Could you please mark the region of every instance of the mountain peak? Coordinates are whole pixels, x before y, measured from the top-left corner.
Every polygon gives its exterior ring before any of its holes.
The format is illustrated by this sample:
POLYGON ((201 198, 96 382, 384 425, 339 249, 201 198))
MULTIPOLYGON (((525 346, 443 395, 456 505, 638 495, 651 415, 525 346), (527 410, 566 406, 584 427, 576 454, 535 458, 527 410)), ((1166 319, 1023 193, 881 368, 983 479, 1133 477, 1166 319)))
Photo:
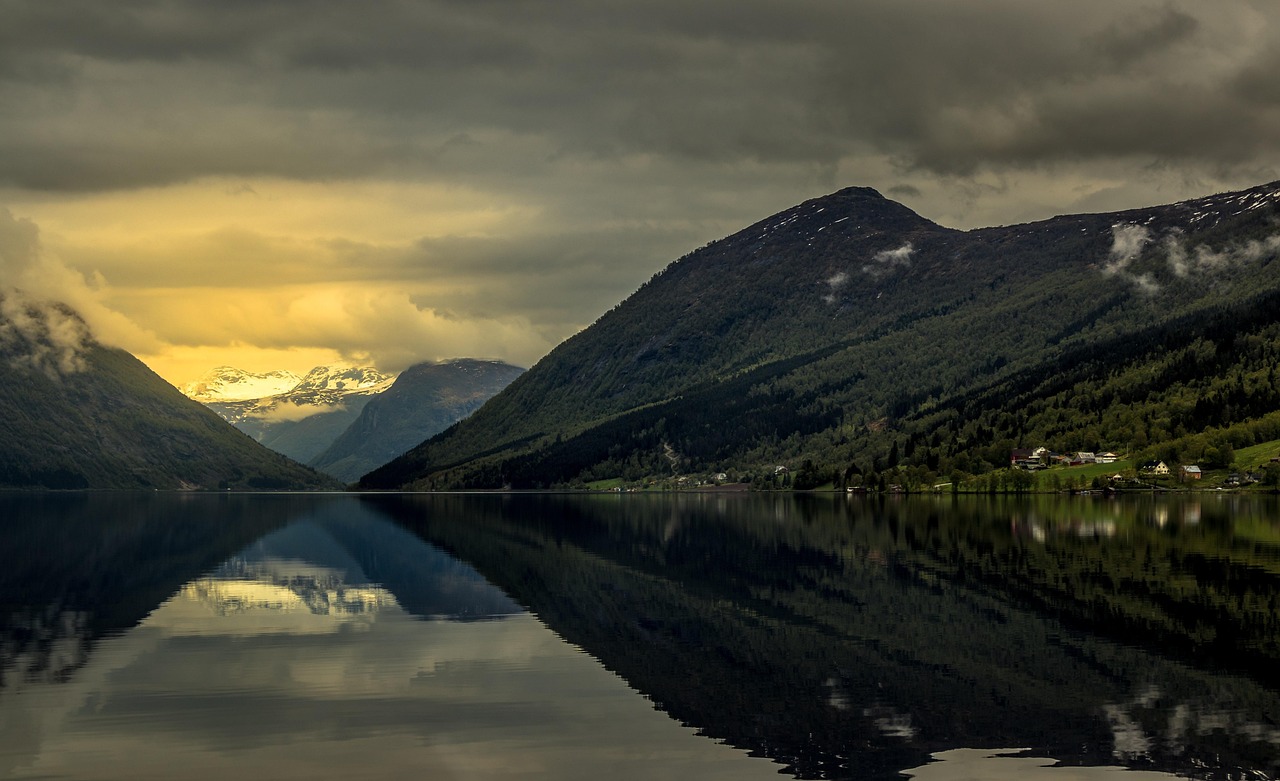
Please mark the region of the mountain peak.
POLYGON ((365 392, 374 392, 388 386, 396 376, 384 374, 372 367, 358 367, 345 363, 336 363, 314 367, 291 389, 294 394, 329 392, 345 394, 365 392))
POLYGON ((289 371, 275 371, 263 373, 254 373, 223 365, 210 370, 195 381, 181 386, 180 391, 188 397, 202 403, 242 401, 273 396, 288 392, 298 385, 301 378, 289 371))
POLYGON ((811 199, 760 221, 726 239, 732 247, 759 242, 769 244, 802 244, 812 247, 843 241, 856 236, 863 238, 889 234, 905 236, 917 230, 938 230, 942 228, 899 202, 887 198, 872 187, 851 186, 826 195, 811 199))
POLYGON ((193 382, 181 386, 180 390, 188 397, 203 403, 226 403, 251 401, 286 395, 304 397, 311 403, 332 403, 341 395, 377 392, 390 384, 395 376, 384 374, 371 367, 357 367, 347 363, 335 363, 314 367, 302 377, 288 370, 255 373, 224 365, 212 369, 193 382))
POLYGON ((312 466, 342 479, 352 480, 392 459, 464 418, 506 387, 522 373, 523 369, 503 362, 464 358, 437 362, 424 362, 407 367, 386 391, 372 398, 362 410, 358 419, 323 453, 309 462, 312 466))
POLYGON ((849 186, 835 192, 826 197, 833 198, 837 197, 846 198, 861 198, 869 200, 889 200, 874 188, 862 186, 849 186))
POLYGON ((66 375, 85 369, 84 354, 94 341, 88 327, 78 313, 60 302, 40 301, 28 298, 21 291, 13 290, 6 294, 0 293, 0 352, 14 368, 19 366, 40 371, 50 376, 66 375))

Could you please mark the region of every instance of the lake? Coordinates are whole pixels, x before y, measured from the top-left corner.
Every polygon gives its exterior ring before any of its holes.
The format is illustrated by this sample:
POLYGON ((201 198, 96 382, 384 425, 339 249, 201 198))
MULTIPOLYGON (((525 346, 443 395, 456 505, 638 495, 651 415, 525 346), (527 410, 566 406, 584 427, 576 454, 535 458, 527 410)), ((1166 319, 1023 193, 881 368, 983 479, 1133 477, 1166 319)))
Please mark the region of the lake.
POLYGON ((21 779, 314 778, 381 779, 741 779, 778 777, 876 779, 1110 779, 1237 778, 1280 776, 1280 505, 1272 498, 1208 495, 1197 498, 937 498, 824 495, 250 495, 0 494, 0 777, 21 779))

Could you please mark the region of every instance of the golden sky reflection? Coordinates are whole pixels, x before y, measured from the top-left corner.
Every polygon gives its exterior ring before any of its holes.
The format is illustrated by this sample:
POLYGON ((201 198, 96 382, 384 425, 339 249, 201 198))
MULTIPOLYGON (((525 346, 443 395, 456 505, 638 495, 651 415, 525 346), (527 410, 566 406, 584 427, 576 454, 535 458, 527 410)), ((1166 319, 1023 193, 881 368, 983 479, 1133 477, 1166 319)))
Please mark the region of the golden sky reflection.
POLYGON ((135 629, 103 641, 72 681, 62 684, 32 684, 4 692, 0 768, 9 778, 216 779, 254 775, 279 779, 344 778, 499 779, 545 777, 572 779, 626 778, 717 779, 776 778, 776 766, 701 737, 670 720, 593 659, 558 638, 529 614, 477 621, 422 620, 405 613, 388 593, 375 587, 343 586, 350 611, 308 608, 283 582, 333 582, 334 571, 287 562, 266 562, 278 576, 266 581, 199 579, 183 588, 135 629))

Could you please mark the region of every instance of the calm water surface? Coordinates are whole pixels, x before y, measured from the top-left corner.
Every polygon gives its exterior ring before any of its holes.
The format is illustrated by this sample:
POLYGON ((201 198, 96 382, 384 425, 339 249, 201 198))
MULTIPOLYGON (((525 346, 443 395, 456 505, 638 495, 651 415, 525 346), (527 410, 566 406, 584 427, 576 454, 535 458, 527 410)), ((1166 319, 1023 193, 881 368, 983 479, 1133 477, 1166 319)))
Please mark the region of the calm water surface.
POLYGON ((0 778, 724 778, 1015 779, 1275 778, 1280 771, 1280 508, 1273 500, 1215 496, 1200 500, 889 500, 819 496, 560 496, 550 495, 338 496, 71 495, 0 496, 0 778))

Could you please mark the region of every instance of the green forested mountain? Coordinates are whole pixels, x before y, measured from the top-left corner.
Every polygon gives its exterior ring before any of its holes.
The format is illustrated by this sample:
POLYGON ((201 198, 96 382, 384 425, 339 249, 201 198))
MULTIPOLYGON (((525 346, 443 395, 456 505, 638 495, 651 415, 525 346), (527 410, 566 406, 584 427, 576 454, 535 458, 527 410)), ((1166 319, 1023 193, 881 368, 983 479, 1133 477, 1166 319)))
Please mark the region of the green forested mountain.
POLYGON ((390 387, 368 400, 355 421, 323 452, 308 462, 315 468, 344 480, 355 480, 365 473, 395 458, 412 447, 468 415, 501 390, 522 373, 523 369, 498 361, 461 359, 438 363, 421 363, 410 367, 400 374, 390 387))
POLYGON ((1237 193, 1119 213, 1067 216, 1034 223, 961 232, 936 225, 867 188, 851 188, 802 204, 679 259, 584 331, 564 343, 470 418, 364 478, 365 487, 537 487, 591 480, 727 470, 750 478, 788 465, 800 486, 894 469, 921 479, 1004 466, 1014 445, 1174 453, 1194 457, 1270 437, 1280 405, 1273 368, 1280 351, 1280 275, 1274 262, 1280 247, 1280 182, 1237 193))
POLYGON ((332 487, 332 480, 263 447, 207 409, 183 395, 127 352, 97 344, 76 314, 63 306, 31 303, 12 293, 0 298, 0 488, 56 488, 132 489, 225 488, 280 489, 332 487))

